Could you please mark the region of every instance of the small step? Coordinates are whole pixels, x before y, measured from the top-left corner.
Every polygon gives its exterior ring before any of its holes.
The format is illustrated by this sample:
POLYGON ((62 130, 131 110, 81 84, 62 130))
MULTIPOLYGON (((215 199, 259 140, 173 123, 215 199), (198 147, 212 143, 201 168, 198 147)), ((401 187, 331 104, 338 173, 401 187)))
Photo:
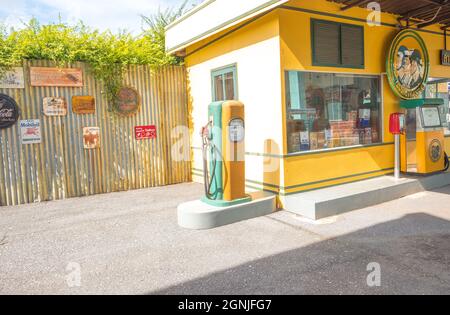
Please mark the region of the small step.
POLYGON ((316 220, 375 205, 393 200, 423 191, 435 189, 450 185, 450 172, 424 177, 418 177, 406 176, 397 180, 392 176, 385 176, 331 187, 312 191, 295 194, 284 197, 284 204, 285 210, 298 214, 311 219, 316 220))
POLYGON ((237 205, 226 207, 217 207, 209 205, 199 200, 189 202, 178 205, 178 222, 179 226, 189 229, 198 230, 210 229, 225 225, 226 225, 270 214, 276 211, 276 195, 266 192, 255 192, 250 194, 252 201, 237 205))

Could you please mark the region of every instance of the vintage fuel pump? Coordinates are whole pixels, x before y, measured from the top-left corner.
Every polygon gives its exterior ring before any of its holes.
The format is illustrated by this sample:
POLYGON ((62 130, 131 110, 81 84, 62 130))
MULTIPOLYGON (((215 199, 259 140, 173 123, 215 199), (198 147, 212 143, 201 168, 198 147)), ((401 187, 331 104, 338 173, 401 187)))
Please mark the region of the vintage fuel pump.
POLYGON ((222 207, 229 206, 251 201, 251 198, 245 194, 245 127, 244 106, 241 102, 233 101, 212 102, 208 108, 208 123, 202 129, 201 135, 202 139, 203 159, 203 166, 205 190, 205 195, 202 199, 203 202, 215 206, 222 207))
POLYGON ((401 158, 401 172, 406 173, 424 175, 431 174, 448 170, 449 166, 449 161, 445 151, 444 131, 442 124, 439 110, 439 106, 443 104, 443 99, 415 99, 413 100, 402 100, 399 105, 405 110, 404 119, 404 130, 402 127, 400 148, 401 158))

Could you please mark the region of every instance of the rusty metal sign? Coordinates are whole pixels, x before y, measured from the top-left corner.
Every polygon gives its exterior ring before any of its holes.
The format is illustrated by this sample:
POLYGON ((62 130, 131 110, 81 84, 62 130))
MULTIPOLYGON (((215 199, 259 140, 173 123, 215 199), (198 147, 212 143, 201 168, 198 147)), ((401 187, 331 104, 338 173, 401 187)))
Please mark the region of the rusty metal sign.
POLYGON ((91 96, 73 96, 72 99, 72 112, 78 114, 94 114, 95 112, 95 98, 91 96))
POLYGON ((82 70, 78 68, 62 68, 40 67, 30 67, 30 78, 31 86, 46 86, 69 87, 83 87, 83 81, 82 70))
POLYGON ((83 138, 84 148, 87 149, 93 149, 100 148, 100 128, 98 127, 84 127, 83 130, 83 138))
POLYGON ((16 123, 19 117, 20 113, 19 107, 18 106, 15 100, 9 96, 5 94, 0 94, 0 129, 4 129, 10 127, 16 123))
POLYGON ((138 93, 135 89, 128 87, 122 87, 119 91, 117 100, 116 111, 121 115, 127 116, 136 114, 139 110, 140 106, 140 97, 138 93))
POLYGON ((43 111, 46 116, 66 116, 67 114, 67 103, 64 97, 45 97, 43 100, 43 111))
POLYGON ((25 87, 24 80, 24 71, 22 67, 15 67, 5 73, 0 79, 0 88, 9 88, 7 89, 13 88, 22 89, 25 87))

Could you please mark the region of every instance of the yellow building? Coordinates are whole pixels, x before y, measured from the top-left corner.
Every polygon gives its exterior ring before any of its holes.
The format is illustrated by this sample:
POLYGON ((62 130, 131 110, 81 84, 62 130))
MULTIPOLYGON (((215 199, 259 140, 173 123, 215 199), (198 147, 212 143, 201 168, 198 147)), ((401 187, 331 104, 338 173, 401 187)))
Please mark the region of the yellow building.
MULTIPOLYGON (((399 111, 399 98, 392 92, 386 77, 386 59, 391 42, 400 29, 399 25, 410 26, 420 34, 427 46, 430 58, 430 82, 426 90, 427 96, 446 99, 441 109, 442 123, 449 136, 448 122, 450 67, 441 65, 441 50, 445 49, 445 36, 437 14, 433 23, 414 25, 422 15, 432 17, 440 6, 430 4, 427 10, 421 7, 422 1, 390 1, 391 5, 380 13, 380 24, 376 24, 377 13, 366 7, 369 1, 352 1, 358 5, 346 7, 344 1, 308 0, 274 1, 260 0, 217 0, 204 2, 168 27, 167 45, 170 52, 184 57, 188 73, 192 123, 193 175, 196 181, 202 181, 202 160, 200 130, 207 121, 207 107, 212 101, 230 99, 240 100, 245 104, 246 128, 246 182, 248 189, 263 189, 277 193, 282 203, 284 196, 304 191, 346 183, 393 173, 394 167, 394 138, 389 132, 389 114, 399 111)), ((450 152, 450 138, 446 138, 446 146, 450 152)))

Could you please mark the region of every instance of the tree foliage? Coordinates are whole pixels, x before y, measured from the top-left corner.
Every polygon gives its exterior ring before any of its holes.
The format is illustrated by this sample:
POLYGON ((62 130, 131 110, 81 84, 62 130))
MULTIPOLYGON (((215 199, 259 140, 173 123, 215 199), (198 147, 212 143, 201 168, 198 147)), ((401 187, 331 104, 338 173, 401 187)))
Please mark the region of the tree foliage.
POLYGON ((109 31, 101 32, 87 26, 80 22, 76 25, 71 25, 61 22, 45 25, 41 25, 36 19, 32 19, 19 30, 7 30, 5 26, 0 26, 0 76, 12 67, 22 65, 24 60, 51 60, 59 66, 69 66, 75 62, 83 62, 87 63, 94 76, 104 84, 106 95, 110 105, 114 106, 116 95, 122 83, 124 72, 129 65, 148 65, 154 68, 167 65, 179 64, 183 61, 176 57, 167 54, 165 50, 165 26, 170 23, 184 12, 186 2, 178 9, 172 9, 161 11, 149 17, 141 17, 146 27, 141 35, 135 36, 125 30, 115 34, 109 31))

